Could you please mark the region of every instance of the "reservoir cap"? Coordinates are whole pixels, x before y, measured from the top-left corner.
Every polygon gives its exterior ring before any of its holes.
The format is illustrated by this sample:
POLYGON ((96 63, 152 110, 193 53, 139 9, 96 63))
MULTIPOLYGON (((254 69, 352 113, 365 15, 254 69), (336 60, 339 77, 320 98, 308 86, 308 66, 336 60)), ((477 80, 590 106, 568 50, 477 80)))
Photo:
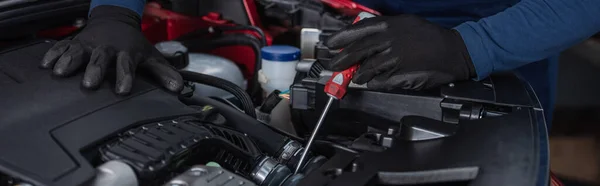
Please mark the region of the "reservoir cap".
POLYGON ((292 46, 282 45, 274 45, 272 46, 268 46, 261 49, 262 58, 266 60, 272 61, 287 62, 298 61, 300 57, 300 49, 297 48, 292 46))

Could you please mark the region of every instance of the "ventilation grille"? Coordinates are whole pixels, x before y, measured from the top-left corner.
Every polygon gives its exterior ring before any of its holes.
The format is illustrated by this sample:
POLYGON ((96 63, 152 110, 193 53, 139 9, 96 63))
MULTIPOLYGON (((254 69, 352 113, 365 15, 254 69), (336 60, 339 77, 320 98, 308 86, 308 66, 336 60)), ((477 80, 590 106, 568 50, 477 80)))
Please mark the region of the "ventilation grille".
POLYGON ((180 164, 196 164, 200 162, 211 161, 216 161, 221 164, 236 170, 247 172, 252 161, 256 154, 260 152, 249 138, 242 133, 219 126, 196 120, 182 119, 176 119, 148 124, 131 129, 119 135, 117 139, 112 140, 99 150, 103 161, 120 160, 132 166, 136 171, 140 178, 146 179, 160 175, 160 171, 165 170, 174 170, 180 168, 180 164), (216 145, 205 141, 215 139, 226 143, 220 143, 216 145))
POLYGON ((250 151, 250 150, 246 141, 245 141, 243 136, 239 136, 243 134, 235 132, 229 130, 224 128, 217 128, 212 126, 206 125, 208 126, 204 126, 209 129, 215 135, 222 137, 226 139, 233 144, 246 151, 250 151))
POLYGON ((220 163, 232 166, 233 170, 237 170, 239 172, 248 173, 251 171, 250 168, 250 164, 243 160, 239 158, 238 158, 231 153, 225 150, 220 150, 217 154, 215 161, 216 161, 220 163))
POLYGON ((324 69, 323 65, 318 61, 314 63, 313 64, 309 72, 308 73, 308 77, 311 78, 319 78, 320 76, 320 74, 324 69))

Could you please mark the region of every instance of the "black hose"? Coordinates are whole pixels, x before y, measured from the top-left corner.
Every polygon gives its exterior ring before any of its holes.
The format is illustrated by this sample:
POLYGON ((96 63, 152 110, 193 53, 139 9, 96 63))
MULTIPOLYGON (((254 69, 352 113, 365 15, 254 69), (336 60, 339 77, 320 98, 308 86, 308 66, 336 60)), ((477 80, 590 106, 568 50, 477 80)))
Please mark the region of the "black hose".
POLYGON ((258 33, 261 38, 261 46, 263 47, 267 45, 266 37, 263 31, 259 28, 255 26, 245 25, 237 25, 233 26, 221 26, 216 28, 225 31, 230 31, 245 30, 249 30, 258 33))
POLYGON ((193 72, 185 71, 179 71, 183 79, 194 82, 204 84, 222 89, 234 95, 241 102, 242 106, 242 110, 249 116, 253 118, 257 117, 252 99, 243 89, 236 85, 226 80, 216 77, 208 75, 193 72))
POLYGON ((236 109, 237 110, 241 111, 239 112, 244 112, 244 110, 238 107, 239 106, 224 98, 218 97, 216 97, 210 96, 209 98, 213 99, 228 105, 236 109))
POLYGON ((192 98, 182 97, 178 97, 182 102, 188 105, 211 105, 222 115, 226 118, 228 126, 243 132, 255 140, 260 149, 273 156, 275 156, 286 143, 289 139, 284 133, 280 133, 281 131, 273 127, 262 123, 254 118, 252 118, 225 104, 207 97, 196 97, 192 98))
POLYGON ((263 101, 259 99, 262 98, 260 85, 258 81, 258 71, 262 68, 261 65, 262 58, 261 55, 261 47, 256 38, 250 35, 244 34, 232 34, 221 37, 213 39, 197 39, 181 41, 183 45, 187 47, 189 51, 198 50, 205 50, 217 48, 227 46, 235 46, 237 45, 248 46, 252 48, 255 55, 255 64, 254 73, 252 79, 251 87, 248 91, 256 104, 259 104, 263 101))

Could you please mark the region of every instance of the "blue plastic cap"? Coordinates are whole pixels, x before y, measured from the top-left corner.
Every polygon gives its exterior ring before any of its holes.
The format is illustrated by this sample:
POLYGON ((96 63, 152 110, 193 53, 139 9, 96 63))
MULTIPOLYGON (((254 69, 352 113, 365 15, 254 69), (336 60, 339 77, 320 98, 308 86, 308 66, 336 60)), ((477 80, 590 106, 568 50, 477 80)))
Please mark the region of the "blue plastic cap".
POLYGON ((299 60, 300 56, 300 49, 297 48, 292 46, 282 45, 272 45, 274 46, 269 46, 261 48, 261 54, 263 59, 273 61, 286 62, 295 61, 299 60))

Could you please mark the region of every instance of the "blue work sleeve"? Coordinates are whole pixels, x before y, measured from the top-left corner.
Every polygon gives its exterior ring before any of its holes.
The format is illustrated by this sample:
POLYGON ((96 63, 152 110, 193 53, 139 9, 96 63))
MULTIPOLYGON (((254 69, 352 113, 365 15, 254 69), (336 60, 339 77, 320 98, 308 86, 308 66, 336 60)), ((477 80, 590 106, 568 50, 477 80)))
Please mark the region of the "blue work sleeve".
POLYGON ((142 16, 146 0, 92 0, 91 2, 89 11, 91 12, 92 9, 96 7, 102 5, 110 5, 122 7, 127 8, 137 13, 138 13, 138 15, 142 16))
POLYGON ((500 13, 480 20, 476 22, 466 22, 454 28, 460 33, 466 45, 476 70, 479 79, 486 78, 491 72, 511 70, 532 62, 538 61, 557 54, 573 45, 582 41, 600 31, 600 0, 522 0, 522 1, 500 13))

